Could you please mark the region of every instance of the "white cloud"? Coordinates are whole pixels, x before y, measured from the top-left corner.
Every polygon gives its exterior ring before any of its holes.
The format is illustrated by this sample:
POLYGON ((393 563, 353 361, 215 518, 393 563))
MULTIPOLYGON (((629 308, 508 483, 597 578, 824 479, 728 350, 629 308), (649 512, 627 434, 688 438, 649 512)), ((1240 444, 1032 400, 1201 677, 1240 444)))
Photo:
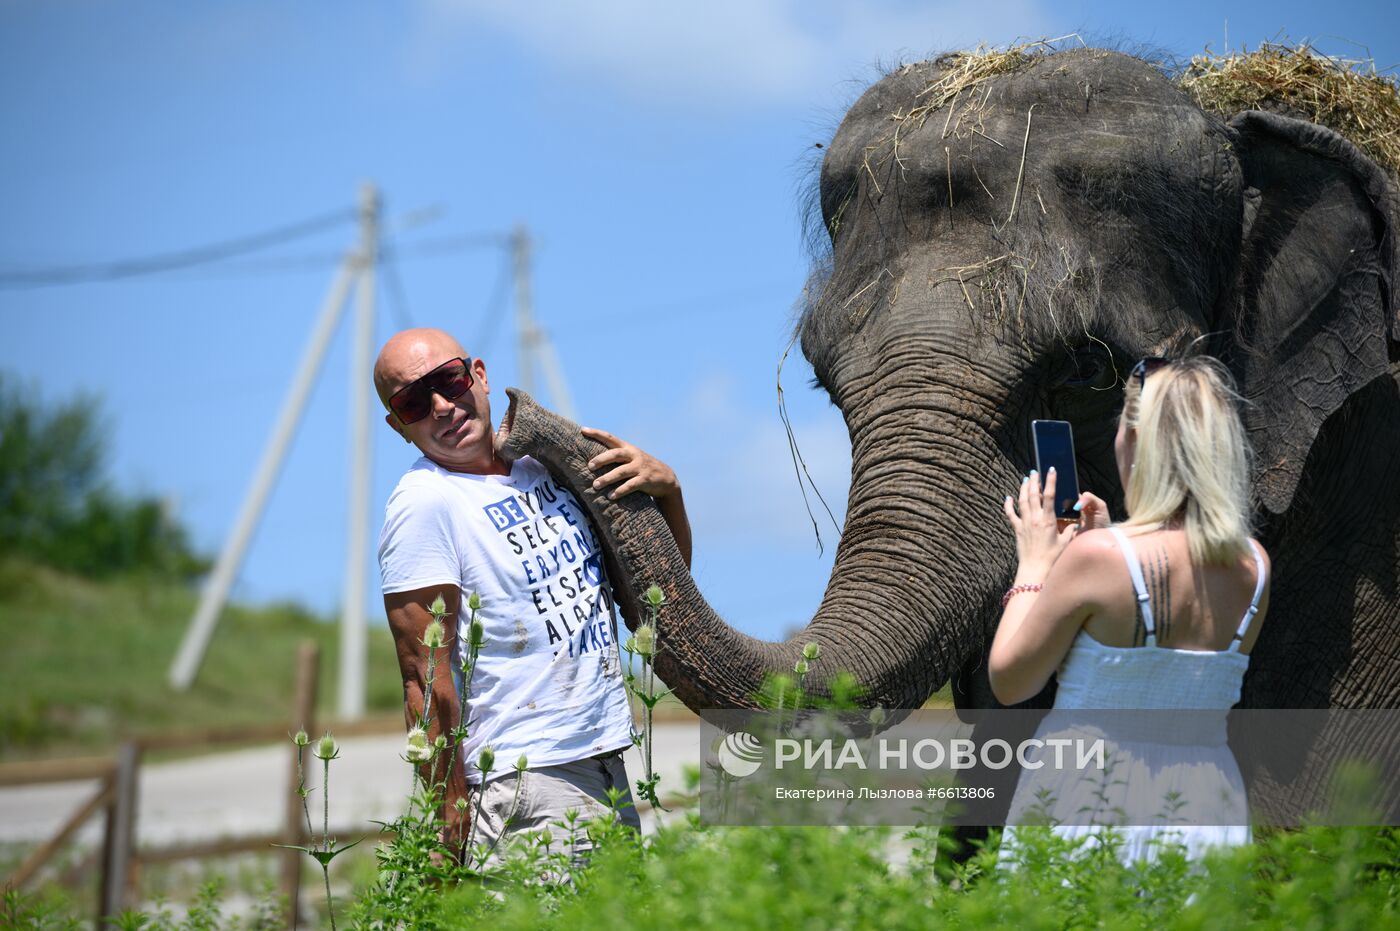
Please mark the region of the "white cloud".
POLYGON ((851 0, 710 0, 702 5, 638 0, 424 0, 416 59, 437 60, 466 33, 484 28, 510 37, 543 59, 547 68, 573 78, 598 77, 633 96, 644 99, 729 105, 805 101, 878 62, 921 58, 941 50, 1045 34, 1047 19, 1034 0, 987 0, 981 3, 917 2, 858 3, 851 0))

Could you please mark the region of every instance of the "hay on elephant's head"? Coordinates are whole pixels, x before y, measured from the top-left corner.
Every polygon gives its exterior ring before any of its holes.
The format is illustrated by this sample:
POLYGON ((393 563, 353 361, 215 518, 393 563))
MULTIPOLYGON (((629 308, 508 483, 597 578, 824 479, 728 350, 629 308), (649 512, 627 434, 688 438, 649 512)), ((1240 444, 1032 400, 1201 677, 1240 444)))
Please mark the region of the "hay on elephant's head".
POLYGON ((978 99, 977 88, 989 78, 1014 71, 1055 50, 1051 40, 1038 40, 1001 49, 982 45, 973 50, 948 53, 935 60, 940 75, 919 91, 907 112, 896 111, 890 116, 896 125, 894 130, 867 148, 864 166, 878 192, 881 188, 876 180, 870 157, 877 152, 879 162, 890 154, 899 163, 902 134, 923 126, 929 115, 948 106, 948 113, 942 127, 941 138, 952 136, 963 138, 973 133, 983 135, 983 121, 987 108, 987 94, 978 99), (973 91, 963 98, 964 91, 973 91))
POLYGON ((1017 70, 1053 48, 1043 39, 1039 42, 1014 45, 1002 50, 982 45, 973 50, 950 53, 939 58, 936 62, 943 67, 939 77, 918 93, 919 102, 907 113, 895 119, 912 119, 921 123, 928 114, 940 110, 968 89, 975 87, 991 77, 1017 70))
POLYGON ((1250 109, 1263 109, 1301 117, 1335 130, 1392 173, 1400 176, 1400 90, 1394 77, 1377 73, 1373 62, 1337 59, 1322 55, 1309 46, 1266 43, 1254 50, 1222 55, 1207 54, 1194 57, 1179 82, 1192 95, 1203 109, 1227 115, 1250 109))

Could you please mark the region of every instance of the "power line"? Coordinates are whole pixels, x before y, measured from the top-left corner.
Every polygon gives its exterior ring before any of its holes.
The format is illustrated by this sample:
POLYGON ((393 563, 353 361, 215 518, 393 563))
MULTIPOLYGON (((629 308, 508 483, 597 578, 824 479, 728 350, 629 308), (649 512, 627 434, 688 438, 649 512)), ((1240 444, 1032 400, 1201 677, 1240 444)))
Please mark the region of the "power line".
MULTIPOLYGON (((308 271, 319 271, 335 265, 344 259, 345 251, 293 254, 236 261, 223 261, 215 265, 196 265, 184 268, 175 267, 161 273, 171 275, 176 280, 195 280, 251 277, 266 274, 291 274, 308 271)), ((509 246, 508 235, 481 233, 436 238, 394 247, 396 261, 437 257, 496 248, 505 249, 509 246)), ((7 287, 4 278, 12 273, 0 270, 0 288, 7 287)), ((25 285, 7 285, 12 289, 25 285)), ((55 282, 62 285, 70 282, 55 282)))
POLYGON ((491 233, 472 233, 421 240, 413 244, 408 252, 416 256, 423 256, 439 254, 449 254, 466 251, 496 248, 509 249, 512 244, 511 234, 507 233, 491 233))
POLYGON ((189 249, 136 258, 96 263, 0 271, 0 288, 11 289, 66 285, 152 275, 216 262, 238 255, 260 250, 277 244, 302 238, 355 220, 358 214, 353 210, 341 209, 295 223, 247 236, 189 249))

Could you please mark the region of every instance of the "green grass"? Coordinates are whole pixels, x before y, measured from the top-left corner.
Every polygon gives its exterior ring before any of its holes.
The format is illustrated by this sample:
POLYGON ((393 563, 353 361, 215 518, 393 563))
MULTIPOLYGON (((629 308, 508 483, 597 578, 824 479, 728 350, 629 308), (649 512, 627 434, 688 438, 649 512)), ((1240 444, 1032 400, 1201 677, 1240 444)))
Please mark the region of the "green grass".
POLYGON ((1319 829, 1275 833, 1255 845, 1216 854, 1193 870, 1180 856, 1166 856, 1151 866, 1136 870, 1105 859, 1072 861, 1059 842, 1047 842, 1022 872, 997 874, 991 849, 960 869, 939 865, 918 854, 902 867, 892 866, 886 854, 888 842, 900 833, 885 829, 731 828, 666 831, 641 850, 621 844, 605 851, 581 878, 577 892, 551 897, 529 887, 513 889, 498 903, 475 888, 464 888, 444 902, 436 917, 439 928, 560 929, 615 928, 634 920, 645 929, 760 928, 1112 928, 1137 929, 1192 928, 1365 929, 1396 926, 1400 916, 1396 834, 1390 829, 1319 829))
MULTIPOLYGON (((187 729, 290 721, 297 645, 307 637, 322 645, 317 715, 324 722, 334 711, 338 626, 290 604, 254 608, 231 605, 221 620, 196 683, 187 693, 176 693, 167 683, 167 671, 196 605, 198 591, 170 581, 136 578, 93 581, 13 558, 0 558, 0 759, 108 752, 122 738, 187 729)), ((402 708, 401 686, 390 635, 384 626, 369 628, 368 707, 375 712, 402 708)))
MULTIPOLYGON (((1283 931, 1367 931, 1400 926, 1400 836, 1394 828, 1319 828, 1268 832, 1252 845, 1213 853, 1196 865, 1169 851, 1153 864, 1127 868, 1110 857, 1070 856, 1066 841, 1026 837, 1026 862, 1020 870, 998 871, 994 844, 962 866, 929 855, 937 842, 929 828, 916 831, 913 855, 892 863, 890 845, 908 846, 900 830, 881 828, 708 828, 679 825, 637 842, 605 827, 590 868, 574 871, 570 884, 514 880, 488 888, 469 882, 454 889, 424 883, 391 908, 363 886, 358 901, 337 891, 338 927, 408 927, 430 931, 490 927, 496 931, 526 931, 636 928, 642 931, 702 931, 706 929, 991 929, 1176 929, 1259 928, 1283 931)), ((80 902, 7 895, 0 926, 60 928, 81 911, 80 902)), ((228 914, 216 897, 207 897, 199 920, 170 921, 150 912, 129 927, 202 929, 258 926, 228 914)), ((322 916, 312 927, 329 927, 316 883, 307 883, 307 903, 322 916)))

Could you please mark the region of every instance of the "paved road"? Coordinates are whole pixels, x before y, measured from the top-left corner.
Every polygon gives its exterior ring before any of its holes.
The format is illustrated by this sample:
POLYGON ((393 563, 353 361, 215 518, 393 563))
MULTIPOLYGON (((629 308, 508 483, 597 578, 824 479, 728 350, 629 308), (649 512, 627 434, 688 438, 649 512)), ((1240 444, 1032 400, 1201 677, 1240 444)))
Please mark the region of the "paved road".
MULTIPOLYGON (((290 746, 263 747, 143 766, 140 781, 136 842, 142 847, 273 833, 279 829, 283 811, 290 746)), ((373 830, 372 820, 389 821, 403 811, 412 776, 408 765, 401 760, 402 736, 346 739, 342 743, 342 757, 332 763, 330 774, 330 818, 332 829, 373 830)), ((96 790, 96 782, 64 783, 0 789, 0 843, 39 842, 54 833, 65 818, 96 790)), ((699 764, 700 755, 699 723, 659 723, 655 729, 654 765, 662 775, 661 794, 682 789, 684 764, 699 764)), ((101 818, 92 820, 78 837, 78 843, 97 843, 101 818)), ((627 752, 628 775, 634 782, 643 771, 640 756, 636 749, 627 752)), ((320 787, 319 761, 313 759, 307 785, 320 787)), ((320 825, 321 793, 312 795, 313 823, 320 825)), ((651 830, 650 812, 642 812, 644 830, 651 830)))

